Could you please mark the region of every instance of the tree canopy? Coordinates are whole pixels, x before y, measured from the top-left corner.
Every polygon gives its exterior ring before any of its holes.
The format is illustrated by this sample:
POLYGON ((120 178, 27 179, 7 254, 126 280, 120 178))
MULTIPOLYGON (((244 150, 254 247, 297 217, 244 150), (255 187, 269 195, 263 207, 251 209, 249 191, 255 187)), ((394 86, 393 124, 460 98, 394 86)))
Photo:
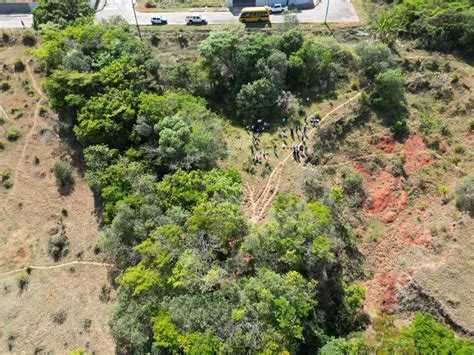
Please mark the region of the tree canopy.
POLYGON ((95 10, 90 7, 90 2, 87 0, 40 0, 38 6, 33 11, 33 28, 37 30, 41 28, 42 25, 49 23, 58 24, 61 28, 78 19, 92 23, 95 12, 95 10))

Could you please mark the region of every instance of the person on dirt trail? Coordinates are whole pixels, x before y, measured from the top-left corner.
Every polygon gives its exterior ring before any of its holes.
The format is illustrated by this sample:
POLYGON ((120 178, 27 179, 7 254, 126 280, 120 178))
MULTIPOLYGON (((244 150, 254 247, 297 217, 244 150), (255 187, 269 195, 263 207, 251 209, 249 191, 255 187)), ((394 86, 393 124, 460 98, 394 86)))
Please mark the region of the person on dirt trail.
POLYGON ((301 137, 301 141, 304 142, 306 135, 305 137, 305 132, 302 132, 301 137))
POLYGON ((294 131, 292 127, 290 129, 290 133, 292 140, 295 140, 294 135, 294 131))
POLYGON ((269 155, 264 149, 263 154, 263 158, 266 162, 268 159, 269 155))
POLYGON ((304 119, 304 123, 307 124, 307 114, 305 114, 304 119))
POLYGON ((250 147, 252 157, 253 156, 255 155, 255 150, 253 145, 251 146, 250 147))
POLYGON ((303 131, 306 136, 308 126, 307 126, 306 122, 303 128, 303 131))
POLYGON ((276 158, 278 158, 277 146, 275 142, 273 145, 273 152, 276 158))
POLYGON ((284 140, 286 140, 287 136, 287 129, 284 127, 282 130, 283 141, 284 140))

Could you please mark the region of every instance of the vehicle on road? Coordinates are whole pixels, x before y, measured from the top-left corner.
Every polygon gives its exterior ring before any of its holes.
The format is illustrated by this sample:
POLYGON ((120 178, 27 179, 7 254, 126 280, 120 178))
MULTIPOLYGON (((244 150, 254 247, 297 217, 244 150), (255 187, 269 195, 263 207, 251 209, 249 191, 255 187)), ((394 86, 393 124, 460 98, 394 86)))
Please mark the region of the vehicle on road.
POLYGON ((282 13, 288 9, 282 5, 283 4, 278 3, 277 4, 271 5, 268 7, 270 14, 282 13))
POLYGON ((241 12, 239 17, 239 21, 243 23, 260 22, 269 22, 269 15, 270 13, 268 8, 266 7, 245 7, 247 8, 243 8, 241 12))
POLYGON ((186 16, 185 21, 187 25, 205 25, 208 23, 205 17, 201 15, 193 15, 189 16, 186 16))
POLYGON ((168 23, 167 19, 162 16, 158 16, 156 17, 152 17, 151 20, 151 24, 154 25, 166 25, 168 23))

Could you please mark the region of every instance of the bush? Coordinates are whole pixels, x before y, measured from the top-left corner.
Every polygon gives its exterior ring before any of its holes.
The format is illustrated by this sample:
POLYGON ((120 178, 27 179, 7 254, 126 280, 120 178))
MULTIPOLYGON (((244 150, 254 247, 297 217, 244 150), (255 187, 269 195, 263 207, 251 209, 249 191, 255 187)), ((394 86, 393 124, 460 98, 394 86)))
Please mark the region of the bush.
POLYGON ((474 176, 470 176, 465 178, 458 183, 455 189, 455 199, 456 205, 459 210, 469 212, 471 216, 474 216, 474 176))
POLYGON ((148 8, 156 8, 157 6, 157 4, 153 1, 146 1, 145 3, 145 7, 148 8))
POLYGON ((357 173, 351 169, 347 168, 342 171, 342 177, 344 178, 344 182, 343 185, 345 193, 351 195, 355 193, 362 193, 364 192, 363 187, 363 180, 361 174, 357 173))
POLYGON ((356 52, 359 56, 361 61, 361 66, 364 73, 369 79, 373 79, 379 74, 393 67, 394 65, 394 57, 390 49, 385 45, 381 43, 373 43, 367 44, 360 45, 356 48, 356 52))
POLYGON ((20 273, 16 278, 17 283, 20 293, 24 292, 27 288, 29 283, 29 279, 27 274, 25 273, 20 273))
POLYGON ((6 32, 2 32, 2 39, 5 44, 8 44, 10 41, 10 37, 6 32))
POLYGON ((459 144, 454 147, 454 152, 457 154, 464 154, 465 152, 465 147, 463 145, 459 144))
POLYGON ((11 87, 11 85, 7 82, 2 82, 0 86, 0 88, 3 92, 8 91, 11 87))
POLYGON ((52 258, 55 262, 59 260, 63 257, 67 255, 68 251, 68 246, 69 244, 67 236, 64 230, 62 230, 59 234, 50 238, 48 242, 48 252, 52 258))
POLYGON ((23 72, 25 69, 25 65, 21 59, 17 59, 14 63, 14 68, 16 72, 23 72))
POLYGON ((56 162, 53 168, 53 173, 56 179, 57 186, 60 188, 63 188, 73 184, 74 180, 72 174, 72 168, 66 161, 62 160, 56 162))
POLYGON ((36 37, 33 32, 29 31, 25 33, 24 34, 22 40, 22 41, 25 46, 31 46, 29 47, 35 46, 36 42, 36 37))
POLYGON ((376 75, 376 85, 372 97, 372 101, 375 107, 390 114, 399 113, 405 102, 404 89, 404 79, 400 70, 398 69, 391 69, 376 75))
POLYGON ((66 311, 61 311, 54 314, 53 313, 52 320, 53 322, 59 325, 61 325, 65 322, 67 318, 67 314, 66 311))
POLYGON ((470 131, 474 131, 474 119, 471 119, 468 123, 468 128, 470 131))
POLYGON ((20 136, 20 134, 18 130, 11 128, 13 129, 9 129, 6 133, 6 138, 10 141, 16 141, 20 136))

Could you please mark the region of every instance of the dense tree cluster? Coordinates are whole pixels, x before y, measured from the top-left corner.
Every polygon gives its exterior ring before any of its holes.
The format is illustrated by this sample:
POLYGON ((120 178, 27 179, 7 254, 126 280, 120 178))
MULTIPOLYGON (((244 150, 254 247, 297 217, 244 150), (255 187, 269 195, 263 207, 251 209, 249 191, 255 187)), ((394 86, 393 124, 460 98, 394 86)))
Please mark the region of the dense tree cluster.
POLYGON ((404 0, 394 7, 393 14, 400 31, 402 35, 417 39, 424 48, 445 51, 450 51, 454 49, 461 49, 467 52, 474 52, 474 3, 470 0, 404 0))
POLYGON ((347 75, 348 69, 353 65, 353 55, 332 39, 322 37, 306 36, 296 30, 292 30, 280 36, 263 34, 242 35, 226 31, 214 31, 198 47, 203 60, 196 63, 182 63, 168 74, 170 82, 177 84, 195 94, 208 96, 212 99, 226 102, 236 111, 239 118, 247 124, 259 119, 277 120, 297 112, 298 104, 295 94, 311 91, 322 97, 326 97, 334 94, 336 87, 347 75))
POLYGON ((342 269, 354 252, 351 238, 333 218, 329 207, 320 203, 302 204, 293 196, 280 196, 274 206, 273 219, 256 230, 251 230, 240 209, 239 200, 241 193, 238 177, 234 172, 224 173, 212 170, 208 173, 179 171, 155 185, 154 192, 148 191, 135 197, 140 201, 140 207, 120 206, 115 219, 103 238, 103 246, 126 264, 132 263, 118 280, 121 287, 119 303, 112 316, 114 333, 120 347, 133 347, 133 351, 140 353, 154 349, 164 349, 194 353, 288 351, 292 353, 318 348, 325 343, 329 335, 338 336, 363 326, 361 311, 364 290, 357 286, 348 286, 344 280, 342 269))

